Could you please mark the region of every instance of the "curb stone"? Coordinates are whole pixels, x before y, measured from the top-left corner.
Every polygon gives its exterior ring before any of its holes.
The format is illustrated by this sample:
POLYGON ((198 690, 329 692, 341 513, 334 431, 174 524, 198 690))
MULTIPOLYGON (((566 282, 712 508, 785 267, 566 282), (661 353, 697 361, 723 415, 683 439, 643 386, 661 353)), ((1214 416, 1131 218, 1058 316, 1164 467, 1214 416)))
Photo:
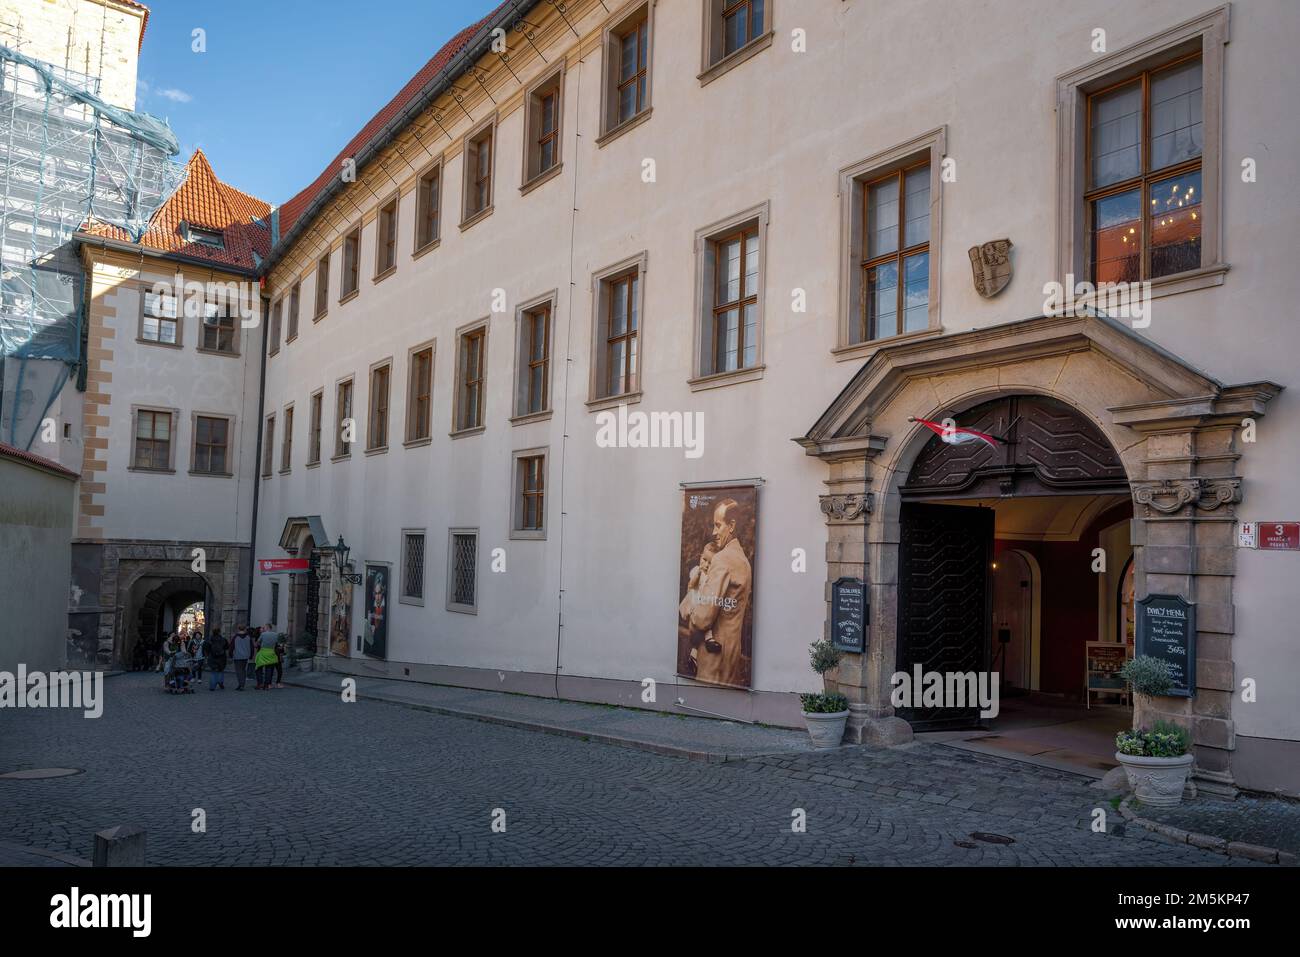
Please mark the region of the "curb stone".
POLYGON ((1244 842, 1230 841, 1216 836, 1187 831, 1141 817, 1129 806, 1135 798, 1131 795, 1120 802, 1119 809, 1121 815, 1126 821, 1179 842, 1228 856, 1287 866, 1297 866, 1297 855, 1275 848, 1265 847, 1244 842))

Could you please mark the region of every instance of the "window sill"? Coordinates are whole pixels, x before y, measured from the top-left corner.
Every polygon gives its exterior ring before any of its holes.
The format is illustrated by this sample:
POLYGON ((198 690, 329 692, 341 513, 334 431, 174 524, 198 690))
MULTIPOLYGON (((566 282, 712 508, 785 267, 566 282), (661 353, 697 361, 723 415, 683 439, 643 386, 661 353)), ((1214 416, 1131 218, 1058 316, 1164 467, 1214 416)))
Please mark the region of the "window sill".
POLYGON ((329 310, 323 310, 312 317, 312 323, 316 323, 327 316, 329 310))
POLYGON ((368 457, 387 453, 390 448, 386 445, 371 448, 367 448, 364 452, 364 455, 368 457))
POLYGON ((402 444, 404 448, 416 448, 431 445, 432 439, 431 435, 425 437, 405 440, 402 444))
POLYGON ((484 208, 463 219, 458 228, 463 232, 467 230, 477 223, 491 215, 495 207, 491 204, 484 208))
POLYGON ((149 340, 142 337, 137 337, 136 343, 152 346, 159 346, 174 349, 182 349, 183 345, 179 342, 175 343, 171 343, 153 340, 149 340))
POLYGON ((616 407, 620 405, 631 405, 639 403, 642 397, 642 391, 637 391, 602 397, 589 400, 585 403, 589 412, 595 412, 616 407))
POLYGON ((598 148, 601 148, 648 120, 652 112, 652 107, 646 107, 644 110, 603 133, 595 141, 598 148))
POLYGON ((187 474, 197 477, 228 478, 233 478, 233 473, 227 472, 214 472, 189 469, 187 474))
POLYGON ((321 464, 320 460, 316 460, 305 463, 305 468, 310 469, 314 469, 319 468, 321 464))
POLYGON ((336 463, 351 460, 351 452, 338 454, 331 457, 331 462, 336 463))
POLYGON ((283 476, 284 475, 288 475, 291 471, 291 467, 286 467, 278 469, 278 474, 283 476))
POLYGON ((399 596, 398 603, 409 605, 423 607, 425 603, 423 599, 407 597, 405 596, 399 596))
POLYGON ((471 615, 477 615, 477 610, 476 606, 472 606, 453 603, 448 603, 445 608, 449 612, 471 615))
POLYGON ((546 541, 546 533, 545 529, 511 529, 509 536, 509 540, 546 541))
POLYGON ((527 181, 519 188, 521 195, 525 195, 552 179, 559 175, 563 166, 562 162, 558 162, 548 170, 537 174, 527 181))
POLYGON ((284 340, 284 344, 285 348, 289 344, 296 340, 298 337, 295 333, 295 335, 288 337, 284 340))
POLYGON ((412 260, 417 259, 434 250, 440 246, 440 238, 436 238, 413 251, 412 256, 412 260))
POLYGON ((377 284, 395 273, 396 269, 396 265, 394 264, 383 271, 375 274, 372 278, 372 283, 377 284))
POLYGON ((765 365, 758 365, 737 370, 696 377, 687 381, 692 393, 761 379, 764 375, 765 365))
POLYGON ((134 466, 128 466, 128 471, 159 475, 170 474, 175 474, 175 469, 171 468, 165 469, 158 469, 134 466))
POLYGON ((765 34, 752 40, 744 46, 728 55, 710 66, 697 76, 702 87, 706 85, 763 50, 771 46, 774 38, 774 31, 770 31, 765 34))
POLYGON ((942 327, 934 327, 907 333, 869 340, 864 342, 839 346, 831 350, 837 362, 851 361, 866 358, 883 346, 941 335, 943 331, 942 327))
POLYGON ((1151 295, 1153 299, 1220 285, 1224 284, 1226 273, 1232 268, 1226 263, 1220 263, 1156 279, 1151 281, 1151 295))
POLYGON ((350 291, 339 299, 338 302, 341 305, 350 301, 351 300, 356 298, 359 294, 359 288, 350 291))
POLYGON ((548 409, 543 411, 519 415, 511 417, 509 421, 515 426, 548 420, 553 416, 553 409, 548 409))
POLYGON ((273 473, 265 472, 260 476, 263 481, 269 480, 273 477, 272 474, 273 473))
POLYGON ((484 432, 486 427, 481 425, 476 427, 454 431, 449 433, 449 437, 453 439, 458 439, 478 435, 484 432))
POLYGON ((240 358, 240 353, 236 351, 232 351, 213 349, 202 347, 196 347, 196 352, 203 354, 232 358, 240 358))
POLYGON ((280 347, 278 345, 276 348, 268 352, 268 357, 272 358, 278 355, 280 351, 280 347))

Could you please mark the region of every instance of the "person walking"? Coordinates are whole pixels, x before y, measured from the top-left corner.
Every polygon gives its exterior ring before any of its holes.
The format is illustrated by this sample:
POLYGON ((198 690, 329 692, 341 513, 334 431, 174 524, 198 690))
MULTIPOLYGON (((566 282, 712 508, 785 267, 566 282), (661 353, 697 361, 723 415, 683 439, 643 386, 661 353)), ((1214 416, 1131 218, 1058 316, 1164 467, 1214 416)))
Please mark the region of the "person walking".
POLYGON ((270 690, 275 666, 277 660, 276 647, 280 637, 269 623, 262 630, 258 640, 258 648, 255 659, 257 686, 257 690, 270 690))
POLYGON ((277 659, 274 667, 275 675, 275 687, 280 689, 284 688, 283 680, 283 668, 287 651, 285 636, 281 634, 277 636, 275 648, 277 659))
POLYGON ((226 639, 221 633, 220 627, 214 627, 204 645, 203 651, 209 671, 209 691, 215 690, 219 687, 224 691, 224 676, 229 650, 229 646, 226 639))
POLYGON ((239 625, 231 647, 231 657, 233 664, 237 683, 236 690, 244 690, 246 680, 248 663, 253 653, 253 642, 246 625, 239 625))
POLYGON ((205 643, 204 634, 200 629, 193 633, 194 637, 191 639, 188 650, 193 660, 194 674, 195 680, 201 682, 205 661, 205 643))

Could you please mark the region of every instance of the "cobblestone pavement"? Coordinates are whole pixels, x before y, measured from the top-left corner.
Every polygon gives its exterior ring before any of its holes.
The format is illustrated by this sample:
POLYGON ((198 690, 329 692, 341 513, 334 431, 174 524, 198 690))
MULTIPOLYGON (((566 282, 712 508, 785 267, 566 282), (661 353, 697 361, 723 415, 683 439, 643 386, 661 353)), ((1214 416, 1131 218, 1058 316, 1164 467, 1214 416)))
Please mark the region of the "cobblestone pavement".
POLYGON ((929 744, 885 752, 856 749, 710 764, 440 715, 373 701, 346 704, 333 696, 303 689, 164 695, 154 675, 125 675, 107 681, 104 715, 92 721, 73 711, 0 710, 0 770, 69 766, 86 773, 43 780, 0 780, 0 841, 90 858, 94 831, 120 823, 146 826, 150 863, 171 865, 416 864, 537 864, 1178 865, 1238 866, 1244 862, 1172 842, 1139 828, 1129 828, 1087 779, 929 744), (1096 834, 1087 827, 1094 807, 1106 808, 1111 832, 1096 834), (1016 843, 998 845, 969 838, 974 831, 1010 836, 1016 843), (206 811, 206 834, 191 831, 192 811, 206 811), (807 833, 791 832, 796 808, 806 810, 807 833), (506 833, 492 832, 494 808, 505 811, 506 833))
POLYGON ((1202 799, 1187 803, 1175 808, 1158 808, 1141 805, 1132 808, 1140 817, 1170 825, 1188 831, 1300 854, 1300 802, 1279 798, 1243 796, 1234 801, 1202 799))

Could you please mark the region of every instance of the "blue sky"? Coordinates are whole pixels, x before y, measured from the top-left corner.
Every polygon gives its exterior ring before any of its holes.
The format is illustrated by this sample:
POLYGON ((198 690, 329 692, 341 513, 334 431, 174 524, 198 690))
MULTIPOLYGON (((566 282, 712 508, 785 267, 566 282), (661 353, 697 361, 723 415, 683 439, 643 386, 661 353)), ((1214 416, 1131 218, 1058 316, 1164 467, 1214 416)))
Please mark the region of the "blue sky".
POLYGON ((346 143, 450 37, 494 8, 498 0, 236 0, 144 0, 151 10, 139 67, 138 109, 168 119, 181 144, 183 160, 201 146, 221 179, 272 204, 280 204, 311 182, 346 143), (206 53, 192 51, 194 28, 206 30, 206 53))

